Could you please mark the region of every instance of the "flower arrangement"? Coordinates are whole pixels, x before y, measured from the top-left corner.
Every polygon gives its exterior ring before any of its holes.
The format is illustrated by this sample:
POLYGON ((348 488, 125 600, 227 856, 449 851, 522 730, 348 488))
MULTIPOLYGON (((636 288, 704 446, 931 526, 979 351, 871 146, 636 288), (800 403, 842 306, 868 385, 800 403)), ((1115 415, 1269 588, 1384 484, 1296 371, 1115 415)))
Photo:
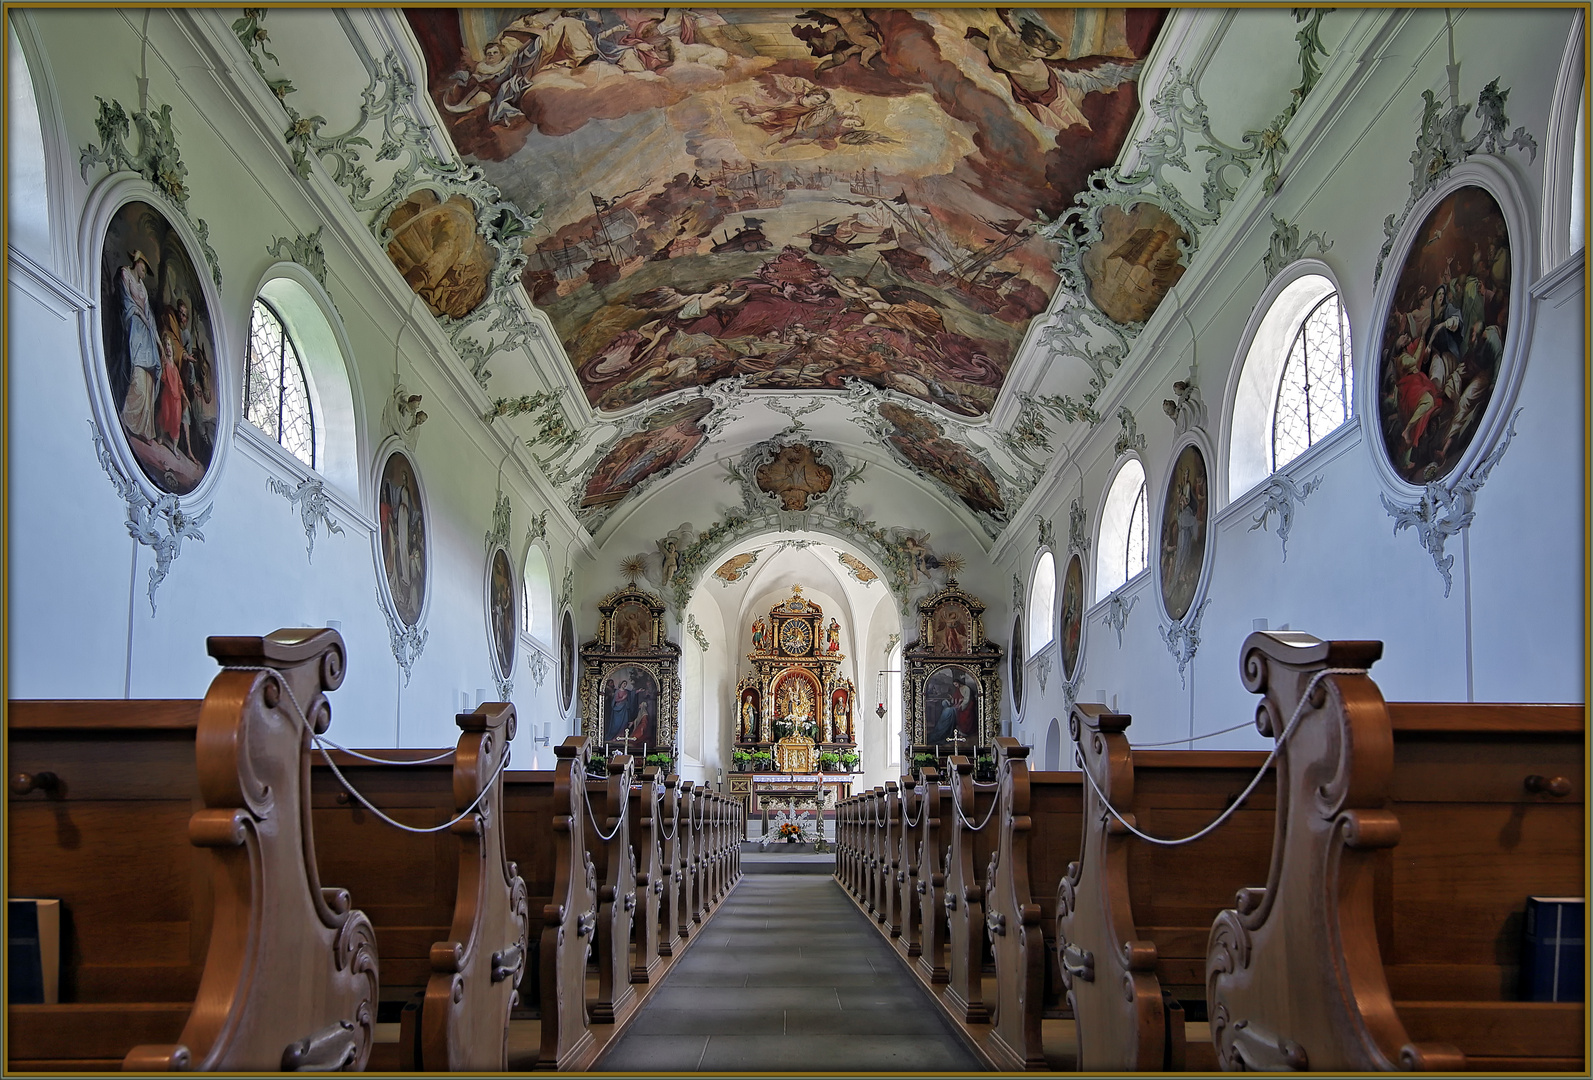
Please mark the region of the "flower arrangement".
POLYGON ((759 840, 760 847, 765 847, 773 842, 795 843, 820 841, 822 837, 815 829, 811 812, 805 811, 794 815, 790 810, 781 809, 772 823, 772 829, 759 840))

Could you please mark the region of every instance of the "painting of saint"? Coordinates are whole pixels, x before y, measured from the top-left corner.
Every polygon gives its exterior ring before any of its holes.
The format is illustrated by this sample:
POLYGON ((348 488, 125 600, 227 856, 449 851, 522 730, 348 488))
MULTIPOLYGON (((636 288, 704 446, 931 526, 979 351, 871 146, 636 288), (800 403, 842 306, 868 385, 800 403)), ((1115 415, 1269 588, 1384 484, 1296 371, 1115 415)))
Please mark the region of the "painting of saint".
POLYGON ((425 64, 425 83, 456 151, 541 225, 526 241, 521 282, 531 301, 549 316, 592 406, 615 411, 686 389, 741 376, 747 389, 842 389, 852 377, 974 418, 988 414, 1030 325, 1058 286, 1055 245, 1039 229, 1074 203, 1093 172, 1116 161, 1141 108, 1138 81, 1167 14, 1153 9, 741 8, 406 9, 425 64))
POLYGON ((489 279, 496 262, 496 253, 479 231, 472 203, 460 194, 443 201, 431 190, 421 189, 394 208, 385 225, 391 236, 387 249, 388 256, 413 291, 426 303, 433 316, 460 319, 483 303, 489 290, 489 279))
POLYGON ((643 604, 636 602, 622 603, 613 613, 614 650, 618 652, 641 652, 653 647, 653 628, 654 619, 651 611, 643 604))
POLYGON ((1013 698, 1013 708, 1015 713, 1020 713, 1024 686, 1024 656, 1022 614, 1014 619, 1009 656, 1009 677, 1013 698))
POLYGON ((945 653, 965 654, 970 651, 972 640, 971 628, 972 622, 971 614, 965 605, 954 602, 945 602, 937 608, 933 617, 932 644, 937 651, 945 653))
POLYGON ((413 627, 418 623, 424 605, 428 566, 424 512, 418 479, 411 461, 403 451, 394 449, 383 465, 378 494, 378 510, 383 566, 389 594, 393 601, 395 613, 404 625, 413 627))
POLYGON ((1189 611, 1197 590, 1204 561, 1209 507, 1206 464, 1199 448, 1191 443, 1179 453, 1169 480, 1160 529, 1160 578, 1162 599, 1169 618, 1179 621, 1189 611))
POLYGON ((1082 633, 1083 593, 1083 581, 1082 560, 1075 552, 1070 558, 1064 577, 1061 606, 1061 657, 1064 678, 1070 681, 1077 676, 1082 633))
POLYGON ((779 500, 782 511, 803 511, 807 509, 809 500, 828 492, 834 480, 834 470, 820 463, 812 447, 800 442, 782 448, 771 461, 755 469, 754 480, 759 489, 774 496, 779 500))
POLYGON ((925 682, 923 702, 926 743, 937 744, 950 742, 955 732, 968 744, 974 743, 977 737, 980 688, 977 678, 964 667, 948 665, 934 671, 925 682))
POLYGON ((625 739, 651 747, 657 745, 658 686, 655 677, 646 669, 635 665, 623 665, 611 669, 605 674, 602 692, 602 719, 606 742, 617 742, 625 739))
POLYGON ((507 553, 501 546, 494 548, 490 561, 488 601, 493 650, 499 677, 507 681, 512 675, 515 661, 516 643, 516 614, 514 579, 507 553))
POLYGON ((758 552, 745 552, 732 557, 714 571, 714 576, 727 585, 732 584, 742 579, 756 560, 758 552))
POLYGON ((182 495, 195 489, 206 473, 216 446, 220 405, 211 317, 193 259, 162 212, 146 202, 133 201, 118 209, 107 226, 101 258, 100 286, 102 345, 112 400, 127 443, 145 476, 162 491, 182 495))
POLYGON ((712 401, 700 400, 669 410, 651 419, 642 430, 620 440, 599 463, 586 484, 581 506, 586 508, 610 505, 623 499, 635 485, 681 462, 705 440, 706 434, 698 423, 712 408, 712 401))
POLYGON ((564 709, 568 710, 571 704, 576 682, 576 650, 575 629, 572 613, 566 609, 563 616, 560 635, 560 698, 564 709))
POLYGON ((1469 448, 1498 384, 1510 321, 1511 251, 1508 228, 1499 205, 1487 190, 1468 185, 1443 198, 1422 223, 1398 276, 1380 347, 1378 402, 1384 450, 1396 474, 1415 486, 1446 477, 1469 448))

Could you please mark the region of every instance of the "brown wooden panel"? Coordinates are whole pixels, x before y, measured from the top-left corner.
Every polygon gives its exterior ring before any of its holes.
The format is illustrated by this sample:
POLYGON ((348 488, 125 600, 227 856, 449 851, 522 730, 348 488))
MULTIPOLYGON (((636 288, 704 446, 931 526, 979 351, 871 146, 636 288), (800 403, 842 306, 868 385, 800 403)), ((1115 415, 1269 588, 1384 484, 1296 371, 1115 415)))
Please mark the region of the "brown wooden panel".
POLYGON ((1581 705, 1552 704, 1454 703, 1387 702, 1387 710, 1395 733, 1431 731, 1452 732, 1498 732, 1512 734, 1525 734, 1531 732, 1580 735, 1585 729, 1585 707, 1581 705))
POLYGON ((1583 1003, 1515 1002, 1457 1002, 1449 1001, 1396 1001, 1398 1013, 1412 1039, 1421 1042, 1442 1042, 1454 1045, 1469 1055, 1473 1053, 1502 1057, 1540 1056, 1580 1058, 1584 1051, 1585 1013, 1583 1003))
POLYGON ((150 1043, 175 1043, 192 1008, 191 1002, 171 1003, 81 1004, 53 1005, 8 1005, 9 1053, 12 1063, 44 1058, 70 1060, 114 1058, 118 1062, 135 1045, 150 1043))
POLYGON ((1397 1000, 1430 1000, 1489 1001, 1508 1000, 1515 997, 1519 970, 1512 956, 1510 962, 1496 965, 1419 963, 1385 965, 1385 972, 1392 997, 1397 1000))
MULTIPOLYGON (((74 1001, 91 1003, 132 1002, 192 1001, 197 993, 204 959, 202 953, 197 962, 187 964, 159 965, 120 965, 84 964, 72 969, 70 987, 74 1001)), ((63 966, 62 985, 63 997, 68 991, 67 970, 63 966)))
POLYGON ((7 702, 7 727, 13 734, 26 730, 61 731, 105 731, 157 728, 193 731, 197 729, 201 699, 143 699, 41 700, 14 699, 7 702))
POLYGON ((59 780, 59 789, 53 796, 41 791, 9 796, 10 806, 120 800, 177 801, 197 809, 197 775, 195 769, 195 746, 192 731, 162 731, 119 737, 103 734, 94 738, 77 736, 37 738, 31 733, 13 733, 8 745, 8 769, 11 774, 53 772, 59 780))

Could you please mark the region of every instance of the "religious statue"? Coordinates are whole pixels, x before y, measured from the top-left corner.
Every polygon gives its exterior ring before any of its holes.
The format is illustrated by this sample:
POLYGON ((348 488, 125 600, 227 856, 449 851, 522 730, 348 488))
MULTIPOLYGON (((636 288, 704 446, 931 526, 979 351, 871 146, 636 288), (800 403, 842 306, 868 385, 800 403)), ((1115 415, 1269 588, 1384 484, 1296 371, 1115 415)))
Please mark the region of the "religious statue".
POLYGON ((758 716, 753 693, 749 692, 743 696, 741 714, 741 740, 755 740, 758 736, 758 716))
POLYGON ((752 631, 752 641, 753 651, 760 654, 767 651, 767 625, 761 616, 755 621, 752 631))
POLYGON ((835 653, 839 652, 839 625, 838 620, 832 618, 827 629, 826 638, 826 651, 830 653, 835 653))

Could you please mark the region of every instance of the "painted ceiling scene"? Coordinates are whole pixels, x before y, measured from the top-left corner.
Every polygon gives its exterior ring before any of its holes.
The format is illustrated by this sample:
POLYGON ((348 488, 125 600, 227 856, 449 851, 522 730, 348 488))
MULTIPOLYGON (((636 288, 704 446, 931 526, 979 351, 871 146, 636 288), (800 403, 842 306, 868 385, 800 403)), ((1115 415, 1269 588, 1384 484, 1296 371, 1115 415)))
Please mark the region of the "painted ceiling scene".
MULTIPOLYGON (((794 9, 412 9, 406 14, 426 56, 430 92, 460 155, 542 226, 524 241, 523 287, 554 325, 590 405, 609 412, 738 375, 748 389, 837 390, 854 377, 969 418, 989 414, 1027 328, 1058 286, 1056 245, 1036 230, 1071 204, 1091 173, 1114 162, 1140 106, 1136 82, 1165 12, 1121 9, 794 9)), ((1143 294, 1177 247, 1153 221, 1135 221, 1088 265, 1093 290, 1143 294)), ((462 318, 484 296, 460 282, 443 298, 448 315, 462 318)), ((1131 320, 1148 314, 1127 300, 1131 320)))
MULTIPOLYGON (((602 541, 665 483, 717 512, 737 502, 742 455, 773 440, 816 440, 832 457, 778 466, 822 471, 843 459, 854 491, 901 478, 958 518, 982 544, 994 544, 1075 436, 1106 424, 1133 446, 1136 420, 1114 397, 1121 373, 1147 361, 1138 337, 1172 319, 1164 301, 1241 191, 1275 193, 1288 160, 1285 132, 1343 31, 1326 8, 1209 14, 1193 10, 1020 8, 418 9, 247 14, 233 27, 287 117, 285 137, 301 177, 318 171, 339 188, 435 326, 434 342, 481 401, 482 418, 519 438, 580 526, 602 541)), ((758 513, 862 514, 872 502, 829 497, 798 510, 745 503, 758 513)))

